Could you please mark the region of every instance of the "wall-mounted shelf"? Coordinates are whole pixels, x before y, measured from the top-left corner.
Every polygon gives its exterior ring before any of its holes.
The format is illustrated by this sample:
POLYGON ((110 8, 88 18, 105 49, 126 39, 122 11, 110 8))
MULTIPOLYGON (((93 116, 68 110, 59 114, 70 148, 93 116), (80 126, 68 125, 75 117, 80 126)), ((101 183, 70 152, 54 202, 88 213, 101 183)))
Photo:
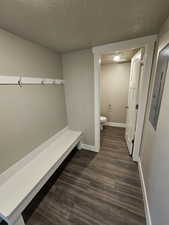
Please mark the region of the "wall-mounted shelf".
POLYGON ((42 85, 49 84, 56 84, 54 85, 64 84, 64 80, 58 79, 39 78, 35 77, 36 78, 32 77, 12 76, 0 76, 0 85, 25 85, 42 84, 42 85))

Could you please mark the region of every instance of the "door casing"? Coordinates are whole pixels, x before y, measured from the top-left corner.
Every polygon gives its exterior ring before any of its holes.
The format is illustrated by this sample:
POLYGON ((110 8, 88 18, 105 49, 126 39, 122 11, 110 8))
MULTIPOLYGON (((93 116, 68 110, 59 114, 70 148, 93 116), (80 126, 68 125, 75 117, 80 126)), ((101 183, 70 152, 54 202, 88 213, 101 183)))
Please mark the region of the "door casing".
POLYGON ((95 130, 94 128, 95 134, 95 151, 99 153, 100 147, 100 63, 101 55, 106 54, 110 54, 116 51, 135 48, 144 48, 144 65, 142 71, 142 73, 140 79, 140 86, 139 105, 137 121, 136 128, 135 139, 132 157, 134 161, 138 161, 139 159, 139 155, 141 143, 144 124, 144 121, 146 109, 148 94, 149 84, 151 73, 152 64, 154 51, 155 42, 157 39, 157 35, 150 35, 152 36, 148 36, 140 38, 133 39, 125 41, 117 42, 99 46, 93 47, 92 50, 94 57, 94 122, 95 130))

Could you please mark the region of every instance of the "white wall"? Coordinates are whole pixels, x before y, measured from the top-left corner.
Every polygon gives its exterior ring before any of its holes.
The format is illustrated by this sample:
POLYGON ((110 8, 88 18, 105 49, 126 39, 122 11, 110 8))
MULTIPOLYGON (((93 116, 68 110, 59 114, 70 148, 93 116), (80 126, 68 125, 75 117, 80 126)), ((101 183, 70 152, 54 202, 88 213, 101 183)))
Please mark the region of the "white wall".
MULTIPOLYGON (((145 121, 144 134, 142 143, 141 160, 146 187, 152 222, 152 225, 168 225, 169 223, 169 170, 169 118, 169 70, 168 70, 161 104, 161 108, 159 116, 156 132, 153 128, 149 121, 149 115, 151 99, 149 96, 149 101, 147 109, 147 113, 145 121)), ((159 37, 159 41, 158 50, 162 47, 167 43, 169 43, 169 18, 162 28, 159 37)), ((150 95, 151 97, 155 73, 155 65, 152 73, 152 77, 150 91, 150 95)))
MULTIPOLYGON (((64 91, 64 86, 40 85, 30 85, 20 88, 17 86, 0 86, 0 105, 1 107, 0 114, 0 173, 1 173, 30 152, 36 147, 67 125, 64 91)), ((62 71, 61 64, 61 56, 45 48, 22 39, 14 35, 0 29, 0 75, 16 75, 42 77, 57 78, 61 78, 62 71)))
POLYGON ((125 123, 126 121, 126 108, 125 108, 128 104, 128 93, 129 85, 130 69, 131 63, 113 63, 111 64, 105 64, 101 65, 101 115, 103 115, 107 117, 109 122, 121 123, 125 123))
POLYGON ((84 144, 94 145, 94 80, 93 69, 94 71, 93 62, 93 56, 91 50, 80 50, 82 51, 71 52, 63 55, 62 60, 63 58, 63 70, 64 78, 66 82, 65 87, 67 88, 65 89, 67 109, 68 123, 71 128, 76 130, 80 130, 84 132, 84 136, 83 140, 84 144))

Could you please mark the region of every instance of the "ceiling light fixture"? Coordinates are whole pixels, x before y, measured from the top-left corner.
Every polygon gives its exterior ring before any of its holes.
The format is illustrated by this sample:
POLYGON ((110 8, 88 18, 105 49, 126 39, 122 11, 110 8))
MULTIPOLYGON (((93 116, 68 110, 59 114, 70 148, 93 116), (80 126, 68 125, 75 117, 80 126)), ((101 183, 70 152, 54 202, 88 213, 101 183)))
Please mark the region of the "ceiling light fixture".
POLYGON ((122 60, 121 59, 119 55, 117 55, 113 57, 113 60, 118 62, 118 61, 122 60))

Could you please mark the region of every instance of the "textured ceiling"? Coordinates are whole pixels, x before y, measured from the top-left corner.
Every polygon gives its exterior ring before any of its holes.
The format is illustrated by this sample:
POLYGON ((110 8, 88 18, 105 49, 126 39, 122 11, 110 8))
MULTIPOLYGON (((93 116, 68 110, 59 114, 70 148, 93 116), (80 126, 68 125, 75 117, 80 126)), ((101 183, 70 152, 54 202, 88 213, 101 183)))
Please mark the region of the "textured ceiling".
POLYGON ((103 55, 101 58, 101 63, 102 65, 105 64, 119 63, 130 62, 132 57, 134 56, 139 49, 128 49, 130 50, 116 51, 111 54, 103 55), (120 58, 118 62, 114 60, 115 55, 116 56, 120 56, 120 58))
POLYGON ((26 39, 34 41, 59 52, 71 51, 71 50, 87 48, 93 46, 116 41, 129 39, 157 33, 161 25, 165 20, 169 13, 169 0, 0 0, 0 27, 8 31, 16 34, 26 39))

